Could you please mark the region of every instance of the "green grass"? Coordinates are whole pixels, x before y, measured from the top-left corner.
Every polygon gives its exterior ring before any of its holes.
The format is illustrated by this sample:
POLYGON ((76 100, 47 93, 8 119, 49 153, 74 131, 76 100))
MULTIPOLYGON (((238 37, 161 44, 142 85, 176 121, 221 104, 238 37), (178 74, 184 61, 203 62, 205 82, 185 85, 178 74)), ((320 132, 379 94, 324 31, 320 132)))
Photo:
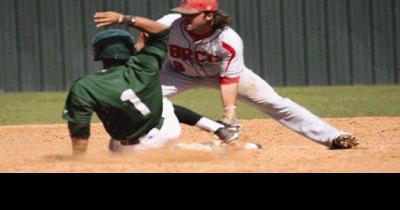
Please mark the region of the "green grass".
POLYGON ((59 123, 64 122, 61 118, 62 113, 65 99, 67 94, 65 93, 19 93, 15 94, 0 94, 0 125, 34 124, 42 124, 59 123))
MULTIPOLYGON (((276 88, 277 92, 284 97, 288 97, 311 111, 321 117, 344 117, 367 116, 400 116, 400 86, 357 86, 351 87, 347 86, 331 87, 302 87, 276 88)), ((19 93, 17 94, 0 94, 0 125, 39 124, 66 123, 61 117, 63 109, 64 103, 67 93, 19 93)), ((222 112, 221 104, 218 91, 206 89, 198 89, 200 90, 189 91, 173 98, 174 103, 183 105, 200 113, 212 118, 218 119, 222 112)), ((238 114, 241 119, 258 118, 267 118, 264 114, 250 107, 246 104, 239 102, 238 114)), ((95 116, 94 122, 99 122, 95 116)))

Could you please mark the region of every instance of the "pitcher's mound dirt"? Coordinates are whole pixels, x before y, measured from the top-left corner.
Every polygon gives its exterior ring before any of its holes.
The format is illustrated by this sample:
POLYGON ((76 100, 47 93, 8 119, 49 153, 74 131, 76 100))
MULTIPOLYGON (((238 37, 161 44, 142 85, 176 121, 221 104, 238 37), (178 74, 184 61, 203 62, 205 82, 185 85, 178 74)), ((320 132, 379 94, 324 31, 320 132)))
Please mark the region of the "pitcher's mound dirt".
POLYGON ((0 127, 0 172, 400 172, 400 117, 378 117, 372 118, 325 119, 342 130, 353 132, 361 141, 360 147, 350 150, 329 150, 325 147, 315 143, 293 132, 272 120, 243 120, 244 132, 241 143, 249 141, 263 144, 262 150, 246 150, 239 146, 229 148, 228 153, 214 153, 195 151, 188 151, 176 149, 174 144, 184 142, 205 142, 213 139, 210 134, 191 127, 183 126, 183 136, 172 145, 166 148, 159 150, 126 155, 115 155, 108 152, 107 146, 109 138, 100 124, 92 124, 92 135, 90 141, 88 154, 82 158, 75 158, 71 156, 71 147, 66 125, 48 125, 8 126, 0 127))

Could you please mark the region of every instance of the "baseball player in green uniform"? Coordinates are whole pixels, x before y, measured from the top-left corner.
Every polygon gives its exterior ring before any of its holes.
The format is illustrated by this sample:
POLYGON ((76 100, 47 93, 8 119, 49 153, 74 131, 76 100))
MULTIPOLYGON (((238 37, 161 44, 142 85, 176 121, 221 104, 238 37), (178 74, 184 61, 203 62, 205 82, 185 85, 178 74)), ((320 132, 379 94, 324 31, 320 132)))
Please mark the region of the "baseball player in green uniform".
POLYGON ((72 142, 74 154, 81 154, 86 152, 90 133, 90 122, 93 112, 97 113, 106 130, 112 138, 110 145, 110 151, 118 151, 122 148, 129 148, 133 150, 141 150, 151 148, 158 148, 179 137, 181 131, 179 123, 174 113, 172 103, 162 96, 159 70, 165 58, 169 31, 166 27, 148 19, 143 18, 137 20, 136 27, 151 34, 151 40, 149 45, 139 53, 135 54, 135 47, 133 39, 129 33, 123 30, 115 29, 106 30, 97 34, 93 40, 94 60, 103 62, 103 69, 94 73, 89 74, 78 80, 72 86, 66 101, 63 118, 67 120, 72 142), (147 26, 142 28, 143 24, 147 26))
MULTIPOLYGON (((85 76, 74 83, 69 93, 65 106, 63 116, 68 122, 68 126, 72 142, 73 154, 77 155, 86 153, 90 131, 90 123, 93 112, 97 113, 106 130, 112 138, 109 144, 109 149, 113 152, 124 150, 135 151, 161 147, 180 136, 181 130, 178 120, 174 113, 174 107, 168 99, 162 96, 160 77, 159 71, 166 56, 169 29, 163 25, 145 18, 135 18, 136 22, 132 26, 145 32, 151 34, 149 41, 144 49, 135 54, 135 44, 131 35, 126 31, 118 29, 111 29, 98 33, 93 40, 94 60, 103 62, 103 69, 94 73, 85 76)), ((220 139, 229 138, 237 138, 237 133, 228 128, 223 127, 218 129, 215 133, 220 139)), ((120 22, 129 22, 129 20, 122 20, 120 22)), ((124 18, 129 19, 129 16, 124 18)))

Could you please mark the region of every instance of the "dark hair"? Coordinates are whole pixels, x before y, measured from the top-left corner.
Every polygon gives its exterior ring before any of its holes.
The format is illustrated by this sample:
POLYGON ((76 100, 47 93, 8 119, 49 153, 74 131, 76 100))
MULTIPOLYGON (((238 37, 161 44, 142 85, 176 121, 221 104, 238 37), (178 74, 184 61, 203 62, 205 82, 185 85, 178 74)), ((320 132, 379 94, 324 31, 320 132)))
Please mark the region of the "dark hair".
POLYGON ((231 21, 231 17, 226 13, 222 11, 216 11, 215 14, 214 19, 212 23, 212 28, 215 30, 222 29, 226 27, 226 26, 230 26, 232 22, 231 21))

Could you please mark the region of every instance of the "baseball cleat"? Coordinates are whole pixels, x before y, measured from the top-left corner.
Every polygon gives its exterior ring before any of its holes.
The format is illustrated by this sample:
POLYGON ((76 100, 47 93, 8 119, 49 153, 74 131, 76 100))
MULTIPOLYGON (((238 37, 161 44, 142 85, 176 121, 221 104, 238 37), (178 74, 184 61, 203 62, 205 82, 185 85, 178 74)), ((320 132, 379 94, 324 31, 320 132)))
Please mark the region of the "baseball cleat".
POLYGON ((352 134, 348 133, 342 133, 342 134, 337 137, 337 138, 333 140, 332 144, 331 149, 349 149, 353 147, 356 147, 360 143, 352 134))
POLYGON ((217 130, 214 134, 221 140, 225 143, 231 143, 236 140, 238 139, 241 134, 241 130, 240 127, 236 126, 227 126, 222 128, 221 128, 217 130))

